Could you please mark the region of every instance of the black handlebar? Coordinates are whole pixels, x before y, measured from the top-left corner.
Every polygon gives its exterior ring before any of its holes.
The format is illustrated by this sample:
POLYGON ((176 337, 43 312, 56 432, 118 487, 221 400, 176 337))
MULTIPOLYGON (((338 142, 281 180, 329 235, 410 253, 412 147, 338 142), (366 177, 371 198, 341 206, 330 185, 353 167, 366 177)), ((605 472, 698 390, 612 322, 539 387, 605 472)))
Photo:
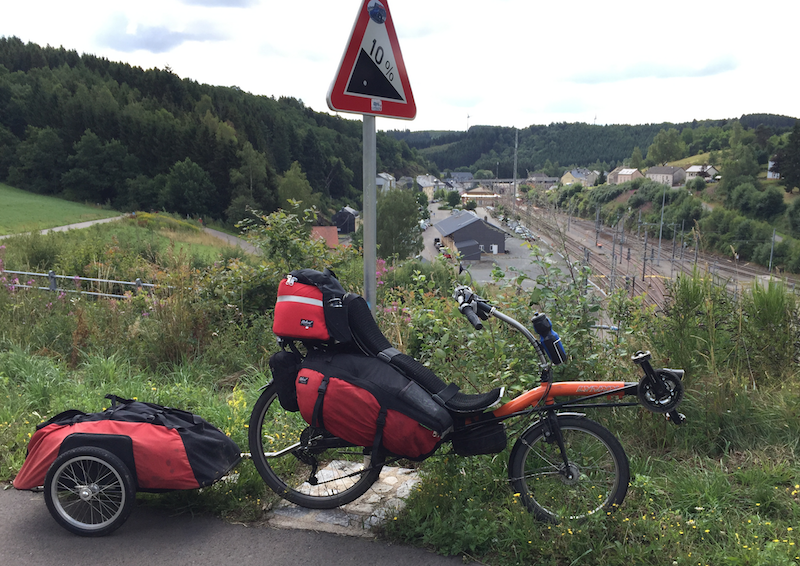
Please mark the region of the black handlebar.
POLYGON ((476 330, 481 330, 483 326, 481 319, 487 320, 484 314, 492 309, 487 305, 467 286, 460 286, 455 289, 454 296, 459 306, 459 310, 468 320, 476 330), (478 311, 482 315, 479 317, 476 313, 476 309, 482 309, 478 311))
POLYGON ((467 319, 473 326, 476 330, 480 330, 483 328, 483 324, 471 306, 465 304, 460 310, 465 315, 467 319))

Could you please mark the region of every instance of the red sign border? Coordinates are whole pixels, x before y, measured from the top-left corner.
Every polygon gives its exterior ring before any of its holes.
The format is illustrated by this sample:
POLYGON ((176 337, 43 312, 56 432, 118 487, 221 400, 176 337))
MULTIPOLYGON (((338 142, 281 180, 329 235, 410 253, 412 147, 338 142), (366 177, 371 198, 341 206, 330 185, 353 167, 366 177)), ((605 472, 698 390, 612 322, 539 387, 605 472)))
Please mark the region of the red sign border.
POLYGON ((330 109, 339 112, 347 112, 410 120, 414 119, 416 115, 416 106, 397 38, 387 0, 379 0, 386 9, 387 17, 384 23, 391 47, 396 69, 406 97, 406 103, 391 100, 381 99, 382 107, 381 111, 373 111, 372 106, 372 98, 346 94, 345 89, 357 59, 370 17, 367 7, 368 3, 374 0, 364 0, 353 27, 350 40, 341 61, 337 74, 328 91, 327 102, 330 109))

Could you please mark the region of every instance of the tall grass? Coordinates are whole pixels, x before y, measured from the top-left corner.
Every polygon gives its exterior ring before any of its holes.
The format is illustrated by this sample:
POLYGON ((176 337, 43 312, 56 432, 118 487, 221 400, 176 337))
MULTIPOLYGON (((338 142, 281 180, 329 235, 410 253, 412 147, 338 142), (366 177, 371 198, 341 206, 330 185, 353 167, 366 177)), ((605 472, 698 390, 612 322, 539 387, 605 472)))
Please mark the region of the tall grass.
MULTIPOLYGON (((798 352, 796 300, 781 284, 757 285, 734 298, 699 273, 679 280, 672 287, 668 308, 657 316, 623 294, 605 300, 589 294, 580 282, 551 270, 532 292, 523 289, 520 281, 501 278, 478 289, 507 313, 525 322, 536 309, 548 313, 573 359, 557 370, 557 379, 639 379, 629 356, 639 349, 652 350, 655 365, 686 368, 686 397, 681 409, 689 420, 679 428, 640 408, 592 409, 588 415, 617 433, 631 460, 632 479, 628 497, 617 513, 576 524, 545 525, 534 520, 508 488, 505 469, 511 446, 528 421, 511 426, 509 447, 499 455, 462 458, 445 449, 419 466, 423 480, 403 511, 389 517, 384 533, 390 539, 427 546, 445 554, 462 554, 488 564, 799 564, 797 532, 800 528, 800 385, 795 367, 798 352), (600 321, 621 327, 619 332, 599 334, 592 327, 600 321)), ((166 247, 150 255, 121 232, 102 246, 100 233, 87 232, 83 242, 45 240, 52 261, 84 263, 87 257, 100 256, 109 273, 131 275, 141 264, 162 284, 153 294, 131 294, 120 300, 99 300, 21 289, 3 281, 0 292, 0 480, 11 480, 21 465, 34 425, 67 408, 102 411, 107 393, 184 408, 205 417, 246 449, 248 413, 268 377, 267 360, 277 347, 270 329, 277 277, 286 267, 242 259, 204 264, 201 268, 184 253, 166 247)), ((375 316, 390 341, 469 393, 504 384, 509 397, 538 384, 539 364, 521 336, 493 319, 479 333, 461 318, 450 296, 458 275, 447 263, 383 265, 375 316)), ((140 498, 141 502, 183 510, 206 510, 239 520, 259 519, 275 500, 249 463, 241 464, 238 484, 223 482, 210 489, 140 498)), ((359 289, 361 263, 314 256, 317 262, 331 262, 347 289, 359 289)), ((29 257, 29 240, 10 240, 0 259, 29 257)), ((546 267, 548 258, 533 257, 546 267)))

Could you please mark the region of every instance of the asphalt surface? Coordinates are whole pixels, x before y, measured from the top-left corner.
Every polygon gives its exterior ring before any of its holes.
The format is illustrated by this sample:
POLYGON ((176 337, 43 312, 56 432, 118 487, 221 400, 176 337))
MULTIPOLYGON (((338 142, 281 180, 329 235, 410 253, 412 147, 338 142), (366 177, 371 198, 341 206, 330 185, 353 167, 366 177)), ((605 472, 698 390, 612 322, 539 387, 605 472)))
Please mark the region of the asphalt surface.
POLYGON ((49 514, 41 493, 0 488, 0 563, 4 566, 94 566, 124 565, 173 566, 195 565, 212 566, 337 566, 371 564, 379 565, 448 566, 464 565, 460 556, 444 557, 419 548, 391 544, 379 540, 341 536, 302 530, 280 530, 267 527, 229 524, 213 517, 185 514, 170 517, 166 511, 145 507, 136 507, 130 517, 117 531, 106 537, 92 538, 73 535, 57 524, 49 514))
MULTIPOLYGON (((527 289, 535 287, 535 278, 542 273, 541 268, 532 262, 529 244, 523 239, 519 238, 493 218, 484 209, 479 207, 475 212, 481 218, 508 233, 505 243, 507 254, 483 254, 480 261, 461 262, 475 283, 488 283, 492 281, 492 271, 496 266, 505 273, 507 278, 513 278, 523 273, 532 279, 523 281, 522 288, 527 289)), ((424 249, 421 256, 428 260, 432 260, 441 253, 434 247, 434 238, 443 236, 434 225, 450 216, 451 212, 447 210, 439 210, 439 204, 431 204, 428 209, 431 215, 430 225, 423 234, 424 249)), ((540 238, 539 243, 549 252, 549 245, 540 238)))

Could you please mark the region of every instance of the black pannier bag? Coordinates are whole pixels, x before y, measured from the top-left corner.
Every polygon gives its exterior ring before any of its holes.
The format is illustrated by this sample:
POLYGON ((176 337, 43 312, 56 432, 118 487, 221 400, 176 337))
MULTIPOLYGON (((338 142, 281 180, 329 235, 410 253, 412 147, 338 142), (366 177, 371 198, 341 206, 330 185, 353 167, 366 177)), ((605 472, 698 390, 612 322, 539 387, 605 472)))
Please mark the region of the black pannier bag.
POLYGON ((327 268, 321 272, 311 269, 301 269, 290 272, 279 284, 274 314, 273 327, 274 334, 282 338, 313 342, 340 343, 349 343, 352 339, 348 319, 347 308, 343 301, 346 293, 333 272, 327 268))
POLYGON ((303 418, 312 426, 323 428, 338 437, 358 446, 382 446, 388 453, 414 460, 421 460, 432 454, 453 429, 453 421, 449 412, 435 401, 422 387, 379 359, 351 353, 330 353, 311 351, 303 362, 297 378, 296 387, 298 405, 303 418))
POLYGON ((296 380, 298 372, 300 368, 301 356, 295 351, 282 350, 272 355, 269 360, 269 364, 275 385, 277 389, 279 401, 284 410, 295 412, 299 410, 296 393, 296 380))
POLYGON ((14 482, 16 489, 31 489, 43 485, 48 470, 55 459, 70 449, 87 446, 95 446, 107 450, 119 458, 126 465, 133 476, 137 491, 158 491, 180 489, 192 489, 211 485, 230 471, 241 459, 240 448, 226 434, 197 415, 177 409, 106 395, 112 402, 112 407, 100 413, 86 413, 76 410, 68 410, 39 425, 29 442, 26 459, 14 482))
POLYGON ((498 453, 504 450, 507 444, 507 437, 504 424, 501 422, 494 422, 471 427, 458 431, 451 435, 450 439, 455 453, 461 456, 472 456, 498 453))

